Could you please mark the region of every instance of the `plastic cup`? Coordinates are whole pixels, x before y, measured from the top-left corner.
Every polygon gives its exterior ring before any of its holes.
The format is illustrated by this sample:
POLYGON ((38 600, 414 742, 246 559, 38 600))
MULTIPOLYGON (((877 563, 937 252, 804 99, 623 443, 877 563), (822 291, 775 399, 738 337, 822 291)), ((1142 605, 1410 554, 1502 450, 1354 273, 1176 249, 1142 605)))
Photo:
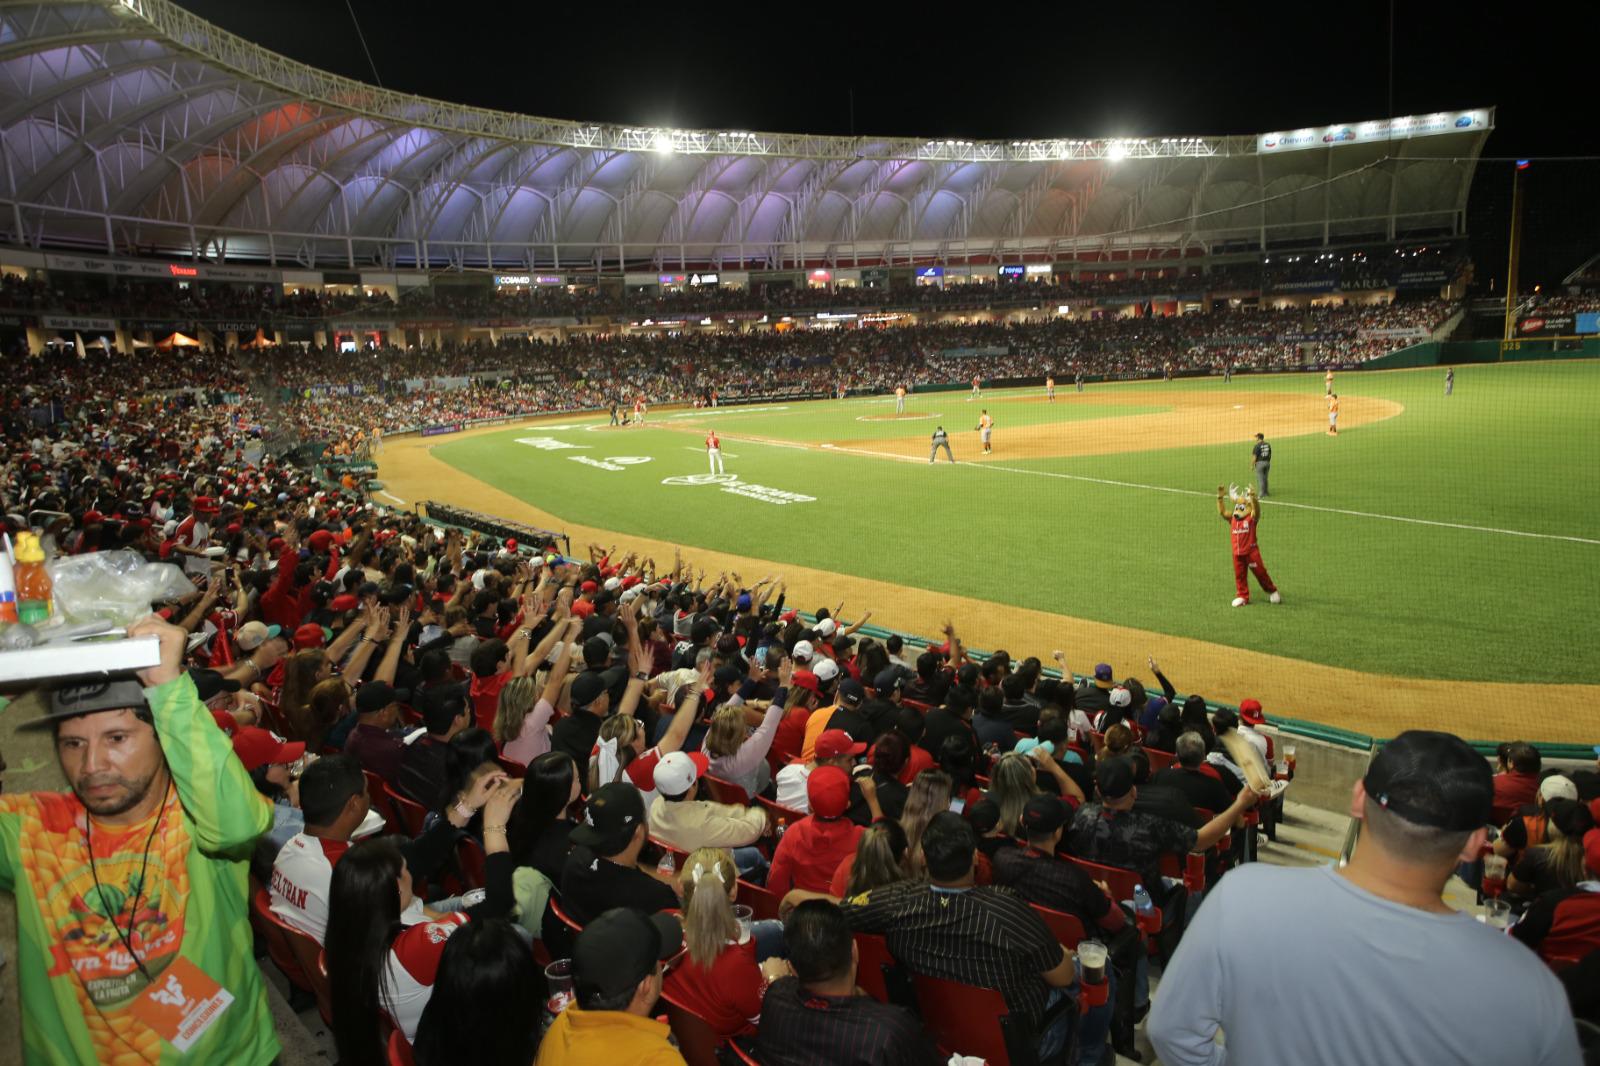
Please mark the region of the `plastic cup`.
POLYGON ((546 1009, 551 1016, 560 1014, 575 999, 573 963, 571 959, 560 959, 552 962, 545 967, 548 991, 546 1005, 546 1009))
POLYGON ((1092 939, 1085 939, 1078 943, 1076 950, 1081 967, 1083 982, 1087 985, 1103 985, 1106 981, 1106 965, 1108 957, 1108 949, 1103 943, 1092 939))
POLYGON ((1504 890, 1508 864, 1506 858, 1498 855, 1487 855, 1483 861, 1484 865, 1481 889, 1484 896, 1492 899, 1498 897, 1504 890))
POLYGON ((1492 927, 1504 930, 1508 928, 1511 923, 1511 910, 1510 903, 1502 899, 1495 898, 1487 900, 1484 905, 1484 921, 1492 927))
POLYGON ((753 934, 753 910, 749 905, 735 904, 733 909, 735 917, 738 923, 739 933, 739 943, 746 943, 753 934))

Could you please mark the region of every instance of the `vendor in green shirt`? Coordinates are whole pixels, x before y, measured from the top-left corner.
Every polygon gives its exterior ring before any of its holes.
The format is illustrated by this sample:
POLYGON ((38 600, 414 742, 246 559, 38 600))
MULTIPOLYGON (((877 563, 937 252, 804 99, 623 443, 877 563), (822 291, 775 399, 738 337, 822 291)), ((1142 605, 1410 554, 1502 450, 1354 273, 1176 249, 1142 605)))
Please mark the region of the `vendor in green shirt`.
POLYGON ((158 636, 161 663, 133 676, 101 677, 66 684, 52 692, 48 716, 35 723, 53 728, 60 765, 72 792, 0 796, 0 888, 16 895, 25 1062, 54 1064, 111 1062, 267 1064, 279 1050, 252 945, 248 913, 247 859, 252 842, 272 824, 272 813, 182 669, 186 632, 153 616, 129 627, 129 637, 158 636))

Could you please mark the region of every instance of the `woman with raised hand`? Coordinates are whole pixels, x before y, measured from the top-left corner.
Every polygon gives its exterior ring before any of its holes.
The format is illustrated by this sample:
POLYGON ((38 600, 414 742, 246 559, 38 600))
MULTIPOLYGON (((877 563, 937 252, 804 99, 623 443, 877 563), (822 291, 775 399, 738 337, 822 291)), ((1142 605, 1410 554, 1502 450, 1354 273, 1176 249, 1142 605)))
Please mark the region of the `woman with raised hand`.
POLYGON ((455 930, 469 921, 506 915, 512 905, 512 864, 507 845, 506 824, 521 791, 521 782, 498 775, 480 782, 486 857, 484 898, 463 911, 449 913, 419 925, 401 926, 400 913, 412 896, 412 880, 396 843, 389 837, 368 838, 352 846, 333 868, 325 951, 332 996, 335 1042, 343 1066, 382 1066, 385 1060, 380 1011, 385 1012, 411 1041, 429 997, 444 943, 455 930))

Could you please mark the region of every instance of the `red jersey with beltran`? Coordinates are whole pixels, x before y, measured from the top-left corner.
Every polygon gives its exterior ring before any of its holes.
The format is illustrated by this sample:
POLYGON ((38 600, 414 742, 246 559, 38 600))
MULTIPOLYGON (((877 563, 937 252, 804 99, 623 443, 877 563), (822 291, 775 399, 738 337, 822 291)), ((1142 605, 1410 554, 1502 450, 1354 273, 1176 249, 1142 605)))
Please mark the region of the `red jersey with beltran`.
POLYGON ((706 446, 710 449, 720 449, 720 442, 718 436, 713 432, 706 437, 706 446))
POLYGON ((1248 556, 1257 549, 1257 533, 1256 524, 1259 518, 1230 516, 1229 520, 1232 539, 1233 552, 1234 556, 1248 556))

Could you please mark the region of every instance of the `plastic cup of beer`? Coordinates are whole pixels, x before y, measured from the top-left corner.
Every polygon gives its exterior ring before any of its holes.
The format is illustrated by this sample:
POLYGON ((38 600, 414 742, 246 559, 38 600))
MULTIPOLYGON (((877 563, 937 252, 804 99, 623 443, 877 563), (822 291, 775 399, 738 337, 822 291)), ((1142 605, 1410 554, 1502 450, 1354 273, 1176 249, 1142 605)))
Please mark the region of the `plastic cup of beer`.
POLYGON ((1511 923, 1511 910, 1510 903, 1503 899, 1496 898, 1485 901, 1484 914, 1486 924, 1494 928, 1507 929, 1511 923))
POLYGON ((738 923, 739 935, 739 943, 746 943, 752 935, 753 929, 753 910, 749 905, 737 904, 733 908, 735 917, 738 923))
POLYGON ((1296 745, 1285 745, 1284 751, 1285 761, 1287 765, 1288 773, 1292 775, 1296 767, 1296 745))
POLYGON ((1483 861, 1484 865, 1482 883, 1482 894, 1491 899, 1498 897, 1504 890, 1507 871, 1507 858, 1496 855, 1487 855, 1483 861))
POLYGON ((1078 943, 1076 950, 1081 969, 1082 995, 1086 1007, 1100 1006, 1106 1002, 1108 997, 1107 974, 1108 949, 1101 941, 1086 939, 1078 943))
POLYGON ((552 960, 545 968, 548 989, 546 1008, 551 1015, 559 1015, 575 998, 573 961, 569 959, 552 960))

